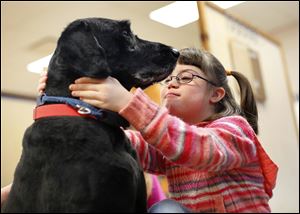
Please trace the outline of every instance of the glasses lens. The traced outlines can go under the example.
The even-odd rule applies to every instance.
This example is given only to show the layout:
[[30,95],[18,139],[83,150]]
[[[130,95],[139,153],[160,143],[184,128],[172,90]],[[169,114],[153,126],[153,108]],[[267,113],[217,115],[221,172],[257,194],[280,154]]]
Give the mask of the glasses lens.
[[182,84],[191,82],[193,79],[193,74],[192,74],[189,72],[183,72],[179,74],[177,75],[179,76],[177,76],[179,80],[180,83]]
[[167,77],[166,79],[160,82],[160,84],[165,86],[169,84],[170,81],[171,83],[171,77]]

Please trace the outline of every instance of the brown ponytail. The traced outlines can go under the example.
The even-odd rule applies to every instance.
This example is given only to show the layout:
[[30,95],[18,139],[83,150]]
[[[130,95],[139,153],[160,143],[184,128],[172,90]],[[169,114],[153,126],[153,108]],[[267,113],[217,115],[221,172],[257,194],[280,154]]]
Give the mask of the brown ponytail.
[[242,113],[252,127],[256,134],[258,134],[258,115],[256,103],[251,85],[247,78],[242,74],[238,72],[234,71],[230,71],[231,75],[236,79],[239,85],[240,91],[240,105],[242,112]]

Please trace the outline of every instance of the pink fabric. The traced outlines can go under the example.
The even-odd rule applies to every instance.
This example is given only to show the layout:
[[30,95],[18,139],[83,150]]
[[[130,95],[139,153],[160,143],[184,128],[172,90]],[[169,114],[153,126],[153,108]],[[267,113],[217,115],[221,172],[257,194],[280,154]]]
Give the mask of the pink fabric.
[[157,177],[158,176],[152,175],[150,173],[150,175],[152,179],[152,190],[150,195],[147,201],[147,207],[148,209],[154,204],[164,199],[166,199],[166,197],[165,193],[164,193],[162,188]]

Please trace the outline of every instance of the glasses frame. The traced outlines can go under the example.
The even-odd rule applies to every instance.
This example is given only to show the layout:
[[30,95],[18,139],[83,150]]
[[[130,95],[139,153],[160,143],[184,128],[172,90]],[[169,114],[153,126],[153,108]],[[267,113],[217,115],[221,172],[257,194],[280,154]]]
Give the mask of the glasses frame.
[[[212,85],[217,87],[217,85],[211,81],[199,75],[194,74],[190,72],[192,70],[183,70],[183,71],[178,74],[179,75],[174,76],[170,76],[165,79],[164,81],[160,82],[160,84],[166,86],[171,82],[174,77],[176,81],[179,85],[190,83],[195,77],[197,77],[211,84]],[[178,76],[182,74],[183,73],[188,73],[192,75],[192,79],[187,82],[182,83],[180,82],[181,80]],[[167,79],[171,80],[167,83],[165,83],[165,80]]]

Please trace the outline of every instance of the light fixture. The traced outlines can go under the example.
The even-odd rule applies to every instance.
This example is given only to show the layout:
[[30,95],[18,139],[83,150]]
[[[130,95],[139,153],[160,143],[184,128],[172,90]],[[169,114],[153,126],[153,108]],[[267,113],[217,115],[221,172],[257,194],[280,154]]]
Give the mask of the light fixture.
[[159,9],[152,11],[149,16],[151,19],[174,28],[177,28],[195,21],[198,20],[199,16],[198,12],[197,3],[196,1],[177,1]]
[[47,56],[32,62],[27,65],[27,70],[30,72],[37,73],[41,73],[43,71],[47,70],[50,60],[53,54],[51,54]]
[[[177,1],[158,9],[151,12],[149,16],[152,20],[156,21],[169,26],[176,28],[180,27],[198,20],[199,16],[198,12],[197,1]],[[246,1],[210,1],[210,2],[215,4],[223,9],[227,9],[242,3]]]
[[245,2],[246,1],[211,1],[209,2],[213,3],[218,6],[222,8],[223,9],[227,9],[229,8]]

